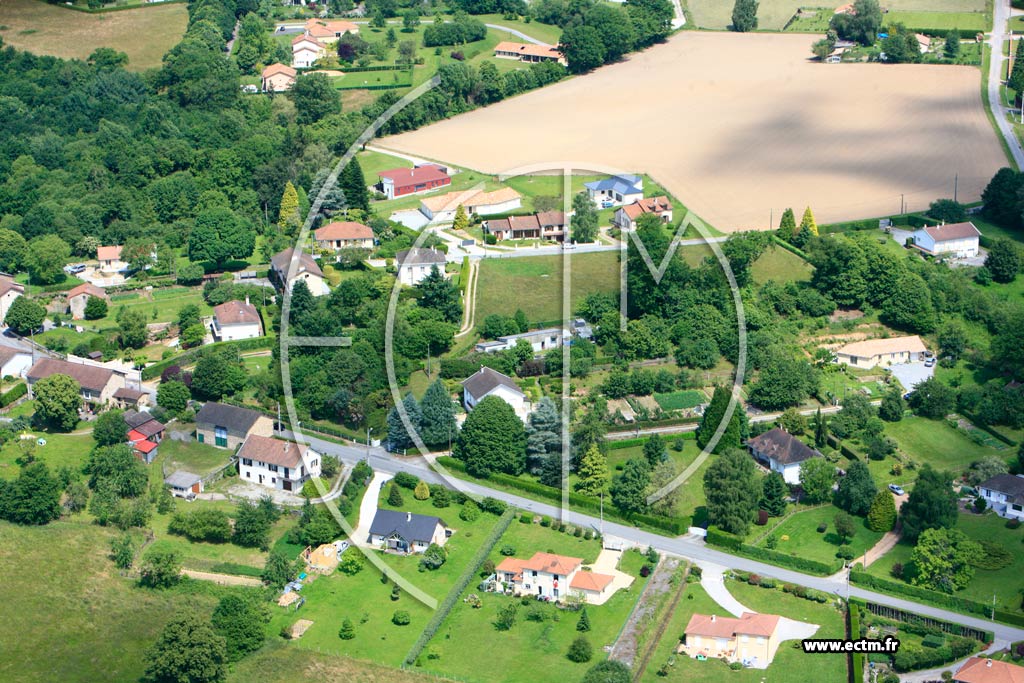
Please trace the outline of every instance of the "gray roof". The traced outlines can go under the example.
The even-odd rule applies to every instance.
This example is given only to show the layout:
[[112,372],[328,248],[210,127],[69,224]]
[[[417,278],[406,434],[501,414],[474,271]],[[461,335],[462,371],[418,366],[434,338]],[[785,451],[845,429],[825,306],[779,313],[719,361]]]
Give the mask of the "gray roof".
[[18,348],[2,345],[0,345],[0,367],[1,367],[17,356],[22,355],[30,356],[32,352]]
[[181,470],[173,473],[164,479],[165,484],[172,487],[186,489],[201,481],[200,476],[190,472]]
[[103,391],[115,373],[110,369],[49,358],[39,359],[29,370],[27,376],[30,384],[56,374],[61,374],[69,376],[76,380],[82,388],[98,394]]
[[462,386],[476,399],[482,398],[499,386],[505,386],[520,395],[525,395],[511,378],[488,367],[482,367],[479,371],[462,382]]
[[[274,270],[278,272],[282,280],[288,273],[295,250],[291,247],[271,257],[271,265]],[[323,278],[323,273],[320,267],[310,253],[302,252],[298,260],[298,265],[294,276],[307,272]]]
[[585,185],[588,189],[596,191],[606,191],[611,190],[623,194],[631,194],[642,193],[640,187],[641,177],[634,175],[623,175],[605,178],[597,181],[585,183]]
[[748,440],[748,446],[755,448],[758,452],[780,464],[794,464],[822,455],[817,451],[811,448],[798,439],[789,434],[780,428],[775,428],[770,431]]
[[408,543],[417,542],[429,543],[432,539],[438,523],[445,527],[448,527],[439,517],[414,514],[406,512],[387,510],[378,510],[370,527],[370,534],[387,537],[393,535],[397,535]]
[[1009,498],[1013,498],[1024,497],[1024,477],[1007,474],[999,474],[987,480],[979,485],[979,487],[1005,494]]
[[261,412],[231,405],[213,402],[207,402],[197,414],[195,420],[197,424],[210,424],[241,432],[247,432],[263,414]]
[[442,265],[446,263],[446,254],[440,251],[424,248],[414,248],[412,249],[400,251],[396,253],[396,262],[403,266],[408,265]]

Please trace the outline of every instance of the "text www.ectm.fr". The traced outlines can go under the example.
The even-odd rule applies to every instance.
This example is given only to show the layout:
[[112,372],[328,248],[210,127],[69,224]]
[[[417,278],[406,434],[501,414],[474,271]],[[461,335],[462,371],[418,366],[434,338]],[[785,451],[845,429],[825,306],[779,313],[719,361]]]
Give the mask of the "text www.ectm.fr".
[[899,650],[900,640],[891,636],[886,636],[883,640],[863,639],[846,640],[842,639],[808,639],[802,641],[802,646],[805,653],[880,653],[894,654]]

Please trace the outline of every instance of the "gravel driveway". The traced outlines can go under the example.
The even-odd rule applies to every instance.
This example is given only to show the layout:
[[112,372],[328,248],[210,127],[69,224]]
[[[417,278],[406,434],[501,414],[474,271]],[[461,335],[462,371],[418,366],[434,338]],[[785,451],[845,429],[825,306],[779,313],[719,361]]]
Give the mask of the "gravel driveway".
[[907,392],[912,391],[916,385],[932,377],[934,373],[934,367],[925,367],[924,361],[893,365],[890,369],[894,377],[899,380]]

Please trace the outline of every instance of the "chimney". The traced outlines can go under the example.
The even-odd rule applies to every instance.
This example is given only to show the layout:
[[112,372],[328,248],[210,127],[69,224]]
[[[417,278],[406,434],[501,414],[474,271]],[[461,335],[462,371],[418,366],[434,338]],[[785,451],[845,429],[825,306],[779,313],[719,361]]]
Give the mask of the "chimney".
[[711,622],[714,623],[716,622],[716,617],[713,613],[713,615],[711,615]]
[[407,522],[410,522],[411,520],[411,512],[407,512]]

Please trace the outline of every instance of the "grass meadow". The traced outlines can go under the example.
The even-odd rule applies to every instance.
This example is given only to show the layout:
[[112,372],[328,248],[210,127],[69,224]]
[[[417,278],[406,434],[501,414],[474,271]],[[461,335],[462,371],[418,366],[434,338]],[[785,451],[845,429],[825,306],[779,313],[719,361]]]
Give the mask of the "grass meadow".
[[[777,541],[776,551],[829,564],[836,559],[836,552],[842,547],[849,549],[858,557],[880,540],[884,534],[872,531],[866,527],[863,518],[854,517],[856,531],[854,537],[844,545],[840,545],[839,538],[835,533],[834,517],[842,511],[831,504],[795,513],[780,524],[767,536],[757,544],[763,548],[768,536],[774,536]],[[818,533],[817,528],[822,523],[827,524],[827,530],[823,533]]]

